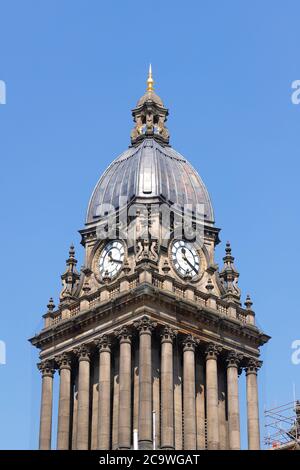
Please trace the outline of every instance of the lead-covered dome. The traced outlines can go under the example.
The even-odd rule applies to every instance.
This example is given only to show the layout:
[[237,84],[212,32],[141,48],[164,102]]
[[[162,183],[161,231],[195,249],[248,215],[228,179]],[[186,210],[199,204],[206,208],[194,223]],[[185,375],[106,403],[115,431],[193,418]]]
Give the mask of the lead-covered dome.
[[131,133],[131,146],[115,160],[111,164],[97,183],[89,204],[86,223],[90,224],[97,221],[112,211],[121,210],[134,200],[141,202],[156,202],[157,200],[168,203],[174,211],[184,209],[201,215],[207,223],[214,223],[214,216],[211,202],[205,186],[197,172],[185,158],[169,146],[169,134],[166,124],[168,110],[164,106],[162,101],[154,92],[151,65],[147,81],[147,91],[139,101],[136,108],[132,110],[135,126]]
[[90,224],[94,222],[112,206],[116,209],[122,208],[127,203],[137,198],[143,200],[158,198],[180,208],[188,204],[195,210],[196,206],[203,204],[205,222],[214,223],[213,208],[205,185],[196,171],[186,159],[171,147],[162,145],[153,138],[146,138],[136,147],[131,147],[114,160],[99,180],[94,190],[89,204],[86,223]]

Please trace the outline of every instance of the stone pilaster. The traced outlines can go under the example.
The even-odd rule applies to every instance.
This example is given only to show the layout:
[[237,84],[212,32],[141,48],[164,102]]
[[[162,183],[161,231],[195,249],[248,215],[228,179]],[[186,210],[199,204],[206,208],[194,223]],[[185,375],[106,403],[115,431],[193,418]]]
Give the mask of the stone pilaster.
[[257,377],[257,371],[261,366],[263,362],[253,359],[249,359],[245,368],[246,374],[247,400],[247,417],[248,439],[248,446],[249,450],[256,450],[260,449],[260,440],[259,417],[258,392]]
[[55,360],[59,367],[60,378],[59,399],[58,419],[57,436],[57,450],[68,450],[70,447],[70,430],[71,396],[71,353],[64,353],[55,358]]
[[132,430],[131,427],[131,336],[127,328],[123,326],[116,334],[119,340],[120,345],[119,362],[119,403],[118,426],[118,449],[123,450],[130,449],[131,445]]
[[173,380],[173,340],[177,332],[166,325],[161,336],[161,449],[174,449],[174,403]]
[[43,361],[37,365],[42,375],[42,393],[41,402],[40,421],[39,444],[39,450],[47,450],[51,449],[52,416],[53,387],[53,378],[54,372],[53,361]]
[[190,335],[188,335],[183,342],[183,399],[184,421],[184,450],[192,450],[196,449],[196,399],[195,376],[195,346],[196,344],[194,338]]
[[89,430],[90,398],[90,345],[86,345],[82,345],[74,351],[78,358],[79,364],[78,393],[77,425],[77,435],[76,450],[87,450],[89,445]]
[[156,323],[152,322],[148,317],[144,317],[133,324],[139,330],[139,406],[138,429],[138,433],[139,449],[152,449],[153,445],[152,432],[152,367],[151,348],[152,330],[156,327]]
[[229,446],[230,450],[240,450],[240,426],[239,403],[238,380],[238,370],[239,366],[242,356],[234,351],[230,351],[226,359],[227,365],[227,386],[228,408],[228,417],[229,439]]
[[219,430],[218,403],[218,379],[217,358],[222,348],[212,343],[208,345],[206,352],[206,395],[207,417],[207,433],[208,449],[213,450],[218,450],[220,445]]
[[103,335],[99,340],[96,340],[96,345],[99,352],[99,376],[98,399],[98,449],[103,450],[109,450],[111,441],[110,429],[111,427],[111,343],[110,339],[107,335]]

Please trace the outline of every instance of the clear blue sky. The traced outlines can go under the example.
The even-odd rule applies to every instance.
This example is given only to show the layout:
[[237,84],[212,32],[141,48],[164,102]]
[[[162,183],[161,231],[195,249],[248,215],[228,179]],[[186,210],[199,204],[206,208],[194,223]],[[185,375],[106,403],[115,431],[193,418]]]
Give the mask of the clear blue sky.
[[[132,124],[130,110],[144,91],[148,63],[152,62],[156,88],[170,110],[169,125],[172,145],[189,159],[202,176],[212,197],[218,226],[222,228],[221,239],[216,255],[220,265],[227,238],[231,241],[240,277],[243,299],[249,291],[253,299],[258,323],[273,338],[263,352],[264,366],[260,374],[261,408],[291,401],[294,382],[300,398],[300,367],[291,363],[291,342],[300,338],[299,275],[299,153],[300,107],[291,104],[291,82],[300,78],[299,41],[300,4],[296,1],[254,0],[250,2],[233,1],[166,1],[162,2],[74,0],[0,0],[0,77],[7,85],[7,105],[0,105],[1,286],[0,338],[7,344],[7,366],[0,365],[0,448],[33,448],[37,447],[40,391],[40,377],[36,368],[37,354],[26,340],[42,327],[41,318],[50,295],[57,299],[69,244],[75,242],[80,267],[84,256],[77,230],[83,227],[87,204],[94,184],[111,160],[128,146]],[[245,402],[241,400],[244,446],[245,444]]]

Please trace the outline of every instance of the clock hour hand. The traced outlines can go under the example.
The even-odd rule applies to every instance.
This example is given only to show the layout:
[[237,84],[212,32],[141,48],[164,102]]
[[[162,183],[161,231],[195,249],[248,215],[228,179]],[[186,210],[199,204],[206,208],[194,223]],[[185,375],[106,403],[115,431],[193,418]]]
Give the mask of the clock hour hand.
[[119,260],[112,258],[112,256],[109,252],[109,262],[113,262],[115,263],[122,264],[122,262],[123,261]]

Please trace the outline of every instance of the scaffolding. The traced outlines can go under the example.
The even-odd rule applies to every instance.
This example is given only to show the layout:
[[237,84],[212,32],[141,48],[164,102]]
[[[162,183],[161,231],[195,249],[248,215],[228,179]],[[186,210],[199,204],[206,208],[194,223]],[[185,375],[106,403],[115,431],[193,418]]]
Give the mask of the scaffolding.
[[264,444],[267,449],[284,449],[288,448],[293,449],[300,449],[300,399],[265,411],[264,414],[264,421],[265,433]]

